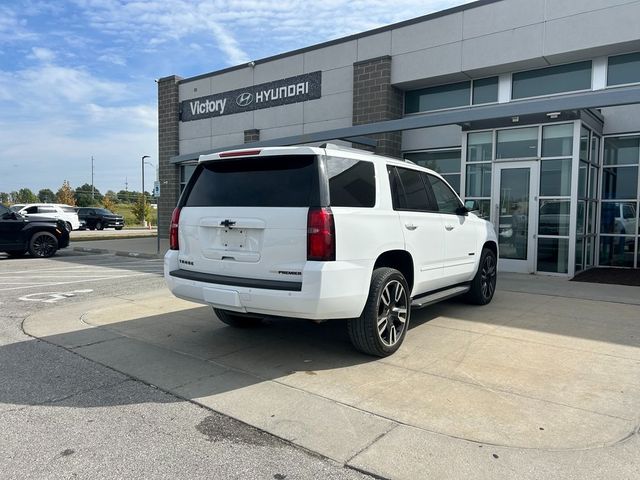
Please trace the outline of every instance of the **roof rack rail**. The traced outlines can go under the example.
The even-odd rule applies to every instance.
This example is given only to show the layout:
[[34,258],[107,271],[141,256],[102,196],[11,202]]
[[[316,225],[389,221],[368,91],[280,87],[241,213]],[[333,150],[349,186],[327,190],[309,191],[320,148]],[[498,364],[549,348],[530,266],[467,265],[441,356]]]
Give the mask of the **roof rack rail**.
[[320,144],[318,148],[341,150],[354,152],[362,154],[367,154],[374,155],[375,153],[367,150],[351,147],[336,144],[328,142]]

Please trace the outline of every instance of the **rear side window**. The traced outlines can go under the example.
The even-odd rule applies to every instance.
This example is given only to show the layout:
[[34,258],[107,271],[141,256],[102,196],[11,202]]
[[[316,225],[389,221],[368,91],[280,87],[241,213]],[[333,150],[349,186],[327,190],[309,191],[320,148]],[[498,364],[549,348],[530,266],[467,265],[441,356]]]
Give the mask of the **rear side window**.
[[57,212],[55,208],[54,207],[46,206],[42,206],[38,207],[38,213],[55,213]]
[[74,207],[68,206],[63,206],[59,208],[61,208],[63,212],[68,213],[77,213],[76,209]]
[[399,196],[400,202],[400,209],[416,211],[432,211],[436,210],[430,201],[428,193],[422,178],[421,172],[414,170],[402,168],[396,168],[401,186],[401,192]]
[[357,207],[373,207],[376,201],[375,172],[373,163],[365,161],[361,161],[337,157],[328,157],[326,163],[327,176],[329,181],[330,201],[330,206]]
[[225,206],[254,207],[306,207],[319,204],[319,195],[317,157],[310,155],[270,156],[209,162],[198,166],[191,179],[186,192],[187,196],[183,206],[192,207]]

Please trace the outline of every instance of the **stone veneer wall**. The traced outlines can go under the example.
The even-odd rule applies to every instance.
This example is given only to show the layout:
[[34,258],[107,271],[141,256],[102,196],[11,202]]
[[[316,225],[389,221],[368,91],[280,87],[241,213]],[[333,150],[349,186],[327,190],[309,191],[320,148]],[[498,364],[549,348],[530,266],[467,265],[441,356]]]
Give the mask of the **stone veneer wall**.
[[[359,125],[381,121],[401,118],[403,113],[403,92],[391,85],[391,56],[384,56],[354,63],[353,108],[353,125]],[[378,141],[376,150],[377,154],[397,157],[401,157],[401,144],[402,136],[401,132],[389,132],[370,136]]]
[[180,179],[180,171],[178,166],[170,162],[171,158],[179,154],[179,105],[178,82],[181,78],[177,76],[170,76],[158,80],[158,106],[159,176],[161,180],[160,195],[158,202],[158,233],[161,238],[168,238],[169,225],[171,214],[177,203],[179,197]]

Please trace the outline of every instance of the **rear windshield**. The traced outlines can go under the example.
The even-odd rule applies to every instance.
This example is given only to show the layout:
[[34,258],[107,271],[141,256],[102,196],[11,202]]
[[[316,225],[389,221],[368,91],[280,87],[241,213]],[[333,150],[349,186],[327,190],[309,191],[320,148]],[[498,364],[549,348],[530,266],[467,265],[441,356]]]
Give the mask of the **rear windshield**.
[[226,206],[285,207],[306,207],[318,205],[319,197],[317,157],[312,155],[297,155],[293,156],[271,156],[215,161],[199,165],[194,173],[187,190],[184,205],[188,207],[213,206]]

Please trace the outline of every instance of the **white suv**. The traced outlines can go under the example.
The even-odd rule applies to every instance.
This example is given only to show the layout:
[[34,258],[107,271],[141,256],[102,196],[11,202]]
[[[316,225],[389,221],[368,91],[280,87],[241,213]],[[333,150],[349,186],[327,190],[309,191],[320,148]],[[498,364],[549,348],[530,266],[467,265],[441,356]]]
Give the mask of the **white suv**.
[[54,218],[64,221],[69,231],[73,230],[77,230],[81,227],[76,208],[68,205],[59,204],[35,203],[33,204],[17,204],[12,206],[11,210],[28,217],[41,218]]
[[319,321],[336,318],[347,319],[349,335],[357,350],[383,357],[397,351],[409,327],[410,310],[463,293],[474,304],[489,304],[496,286],[497,240],[492,225],[469,211],[448,184],[437,173],[408,162],[326,144],[320,147],[276,147],[225,152],[202,156],[171,217],[170,248],[164,259],[164,275],[171,292],[181,298],[212,306],[220,321],[239,328],[259,323],[264,316],[287,316]]

